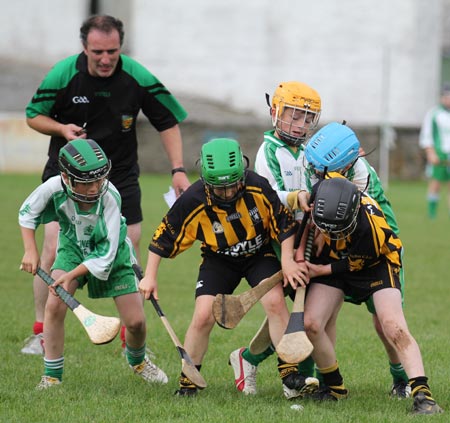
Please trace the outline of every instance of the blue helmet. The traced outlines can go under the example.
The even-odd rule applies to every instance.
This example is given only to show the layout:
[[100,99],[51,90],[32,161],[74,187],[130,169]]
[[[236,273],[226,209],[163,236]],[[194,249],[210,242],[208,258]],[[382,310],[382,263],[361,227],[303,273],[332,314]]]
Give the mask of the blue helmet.
[[360,143],[353,130],[347,126],[336,122],[333,122],[326,125],[312,136],[305,148],[305,157],[309,164],[317,171],[324,172],[325,168],[329,171],[340,171],[356,161],[359,155]]

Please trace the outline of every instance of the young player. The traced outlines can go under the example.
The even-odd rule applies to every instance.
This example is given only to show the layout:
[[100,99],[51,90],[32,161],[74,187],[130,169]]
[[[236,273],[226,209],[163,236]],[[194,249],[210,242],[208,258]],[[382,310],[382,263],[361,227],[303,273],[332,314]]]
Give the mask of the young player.
[[[314,134],[305,148],[305,153],[306,166],[303,190],[299,195],[301,207],[306,211],[310,211],[309,204],[309,193],[320,178],[323,178],[324,171],[337,172],[356,184],[360,191],[368,193],[380,206],[391,229],[398,235],[399,231],[397,222],[390,203],[385,194],[380,180],[376,172],[365,158],[359,156],[361,146],[358,138],[351,128],[343,124],[333,122],[326,125]],[[372,317],[375,329],[384,346],[389,359],[389,368],[393,381],[390,392],[391,396],[401,398],[409,398],[411,390],[408,381],[408,377],[401,363],[398,355],[385,336],[376,314],[372,298],[369,298],[365,304]],[[404,272],[402,266],[399,275],[402,300],[404,293]],[[347,296],[346,301],[361,304]]]
[[55,295],[49,295],[46,306],[44,321],[44,374],[37,388],[44,389],[58,385],[62,382],[64,363],[64,323],[67,306],[56,294],[55,287],[61,285],[72,294],[79,288],[87,285],[90,298],[113,297],[122,321],[127,328],[125,354],[131,369],[148,382],[167,383],[168,379],[165,373],[153,364],[146,355],[146,322],[142,298],[138,291],[137,281],[131,265],[137,262],[131,242],[127,237],[126,223],[121,214],[121,199],[117,190],[108,180],[111,163],[97,143],[92,140],[78,139],[68,143],[60,149],[58,163],[61,174],[49,179],[33,191],[20,208],[19,219],[25,252],[21,264],[21,269],[35,275],[40,262],[40,258],[35,239],[35,231],[39,224],[58,221],[60,228],[56,258],[52,268],[52,277],[56,280],[49,290]]
[[[291,210],[297,220],[301,219],[302,213],[299,207],[297,195],[302,186],[301,179],[303,175],[303,145],[308,139],[316,128],[319,121],[321,110],[321,99],[318,93],[305,83],[294,81],[280,83],[274,92],[270,106],[270,113],[274,129],[264,133],[264,140],[257,153],[255,164],[255,171],[266,178],[277,193],[282,203]],[[256,379],[257,367],[264,359],[273,354],[274,350],[273,346],[269,346],[262,354],[252,354],[249,348],[240,348],[230,353],[230,363],[234,372],[236,389],[246,394],[257,394]],[[283,393],[287,399],[298,397],[312,391],[318,382],[314,377],[314,365],[311,359],[307,359],[298,367],[297,363],[278,363],[279,374],[282,379]],[[279,247],[274,245],[275,250],[279,257]]]
[[372,198],[359,190],[357,186],[342,176],[323,180],[314,187],[316,192],[312,210],[312,220],[315,227],[324,235],[325,243],[319,257],[312,257],[308,264],[310,280],[305,305],[305,329],[314,347],[312,355],[323,377],[324,386],[312,396],[319,401],[345,399],[348,393],[338,366],[333,341],[325,330],[329,320],[341,308],[345,294],[360,302],[364,302],[372,298],[380,324],[386,338],[399,357],[409,377],[409,383],[414,401],[413,414],[434,414],[443,412],[432,396],[425,373],[419,346],[409,331],[403,312],[400,279],[402,242],[388,224],[381,208]]
[[[298,227],[289,210],[282,205],[276,193],[270,186],[266,179],[245,168],[243,155],[237,141],[225,138],[213,140],[203,145],[200,156],[201,178],[188,189],[173,205],[154,234],[150,246],[145,276],[138,286],[146,299],[152,294],[157,296],[157,275],[161,258],[172,258],[192,246],[196,240],[201,241],[202,259],[197,280],[195,308],[193,316],[185,337],[184,347],[199,370],[208,346],[210,333],[215,323],[212,311],[212,304],[217,294],[231,294],[244,277],[252,287],[283,268],[285,284],[301,280],[307,270],[295,262],[293,256],[294,235]],[[260,300],[268,318],[271,341],[276,345],[285,331],[289,317],[281,284],[278,284]],[[197,388],[185,375],[181,374],[177,394],[183,396],[197,394]],[[272,239],[281,243],[281,267],[270,242]]]

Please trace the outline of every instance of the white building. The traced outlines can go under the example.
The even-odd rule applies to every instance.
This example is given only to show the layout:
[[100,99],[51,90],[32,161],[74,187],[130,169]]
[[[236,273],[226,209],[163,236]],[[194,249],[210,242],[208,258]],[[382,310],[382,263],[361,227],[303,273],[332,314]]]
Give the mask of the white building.
[[[301,0],[229,0],[222,2],[211,0],[131,0],[127,1],[47,0],[19,0],[15,2],[4,0],[0,20],[0,34],[2,41],[1,61],[20,62],[24,66],[40,64],[38,82],[54,62],[82,50],[78,36],[80,24],[93,9],[120,17],[124,20],[127,52],[145,65],[168,86],[175,95],[193,102],[198,98],[221,103],[238,112],[248,112],[263,124],[267,124],[268,109],[264,99],[265,92],[272,93],[278,82],[289,80],[304,81],[318,90],[323,102],[322,123],[344,119],[353,127],[373,127],[418,128],[427,109],[437,101],[440,84],[444,29],[447,24],[444,12],[450,0],[323,0],[316,2]],[[191,118],[207,122],[208,118],[188,109]],[[25,85],[28,90],[26,96],[27,102],[37,87]]]

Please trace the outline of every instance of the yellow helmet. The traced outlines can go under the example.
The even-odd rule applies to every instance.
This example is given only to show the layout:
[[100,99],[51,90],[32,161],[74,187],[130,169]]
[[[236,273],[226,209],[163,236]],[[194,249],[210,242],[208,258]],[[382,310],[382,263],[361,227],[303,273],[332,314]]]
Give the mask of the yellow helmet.
[[[271,104],[272,110],[276,112],[272,114],[272,123],[281,139],[291,145],[298,146],[310,137],[319,122],[321,110],[321,99],[319,94],[307,84],[295,81],[289,81],[280,83],[274,93]],[[287,121],[283,115],[287,108],[292,109],[291,122]],[[300,122],[293,122],[296,111],[301,111],[303,116]],[[293,127],[301,128],[304,132],[300,135],[297,131],[292,131]],[[282,129],[282,123],[286,125]],[[298,116],[295,120],[299,121]]]

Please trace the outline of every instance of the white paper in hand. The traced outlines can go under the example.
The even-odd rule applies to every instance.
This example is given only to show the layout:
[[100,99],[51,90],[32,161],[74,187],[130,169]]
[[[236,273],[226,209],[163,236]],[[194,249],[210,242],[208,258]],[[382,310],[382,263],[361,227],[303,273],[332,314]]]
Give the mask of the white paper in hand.
[[163,194],[164,199],[167,204],[170,207],[168,208],[172,207],[172,206],[176,200],[176,195],[175,191],[171,185],[168,192]]

